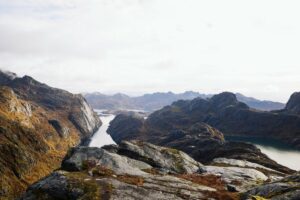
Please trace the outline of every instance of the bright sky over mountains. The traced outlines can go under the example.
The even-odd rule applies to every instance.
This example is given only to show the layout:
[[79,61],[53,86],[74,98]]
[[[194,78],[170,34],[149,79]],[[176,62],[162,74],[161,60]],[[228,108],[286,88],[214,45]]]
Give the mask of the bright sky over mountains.
[[181,92],[187,90],[192,90],[204,93],[215,93],[223,91],[240,92],[248,96],[285,102],[292,92],[300,90],[300,1],[258,0],[247,1],[243,0],[121,0],[0,0],[0,68],[16,72],[20,75],[27,74],[50,85],[76,92],[87,92],[98,91],[106,93],[123,92],[130,94],[138,94],[159,91],[168,91]]

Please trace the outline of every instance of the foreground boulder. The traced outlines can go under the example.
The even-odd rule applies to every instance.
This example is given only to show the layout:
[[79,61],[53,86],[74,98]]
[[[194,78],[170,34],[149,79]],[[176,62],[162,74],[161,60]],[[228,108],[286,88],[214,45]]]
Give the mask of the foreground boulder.
[[102,147],[108,150],[133,159],[140,160],[147,163],[153,167],[158,168],[166,172],[171,173],[193,173],[197,172],[199,168],[202,164],[196,161],[189,156],[183,152],[178,150],[164,147],[157,146],[149,143],[139,141],[135,141],[127,142],[129,141],[124,141],[119,144],[119,146],[115,145],[108,146]]
[[62,169],[68,171],[81,171],[86,169],[90,165],[94,166],[99,165],[112,170],[117,174],[126,174],[137,175],[146,174],[141,169],[149,169],[153,167],[143,162],[126,157],[123,157],[117,154],[109,152],[103,149],[94,147],[95,148],[89,147],[79,147],[72,150],[67,156],[64,160],[62,164]]
[[[48,177],[30,187],[26,195],[21,199],[26,200],[32,200],[43,199],[47,200],[58,199],[66,200],[71,199],[77,199],[96,200],[105,199],[132,200],[141,199],[154,200],[158,199],[165,200],[174,199],[178,200],[185,199],[207,199],[210,193],[218,196],[216,189],[199,184],[195,184],[190,181],[172,176],[161,176],[148,174],[142,176],[120,175],[116,175],[112,172],[107,174],[106,169],[97,170],[100,175],[89,176],[87,173],[81,172],[76,174],[62,171],[55,172]],[[229,195],[226,199],[233,199]]]
[[76,146],[81,143],[85,143],[101,125],[99,118],[93,111],[81,95],[75,95],[65,91],[47,86],[27,76],[21,78],[12,73],[5,73],[0,70],[0,199],[13,199],[17,197],[26,190],[27,186],[47,175],[59,167],[65,155],[70,147]]
[[[122,143],[120,146],[107,146],[103,149],[97,148],[81,147],[73,149],[64,160],[60,171],[55,172],[30,187],[27,192],[21,199],[27,200],[44,199],[152,199],[206,199],[210,198],[219,199],[237,199],[237,193],[232,193],[227,191],[225,182],[223,182],[219,176],[199,174],[196,173],[202,165],[194,160],[184,153],[173,149],[161,147],[150,144],[136,141]],[[183,172],[173,166],[177,164],[182,166]],[[122,151],[122,155],[118,153]],[[135,159],[132,158],[134,154]],[[153,159],[147,159],[153,157]]]
[[242,195],[242,199],[246,199],[245,200],[253,198],[259,199],[266,198],[264,199],[281,200],[296,200],[300,199],[300,174],[298,171],[298,173],[273,182],[261,185],[250,190]]
[[[71,199],[126,199],[145,199],[149,200],[164,199],[200,199],[231,200],[240,199],[240,192],[245,192],[254,187],[272,180],[275,176],[279,179],[286,175],[271,169],[265,168],[255,163],[245,162],[241,160],[225,160],[224,158],[216,159],[214,163],[206,166],[196,161],[181,151],[170,148],[163,147],[140,141],[124,141],[118,145],[111,145],[101,148],[81,147],[73,148],[68,154],[64,160],[60,169],[52,174],[29,187],[26,193],[21,199],[28,200],[46,199],[44,200],[60,199],[64,200]],[[220,163],[228,162],[228,166],[221,166]]]

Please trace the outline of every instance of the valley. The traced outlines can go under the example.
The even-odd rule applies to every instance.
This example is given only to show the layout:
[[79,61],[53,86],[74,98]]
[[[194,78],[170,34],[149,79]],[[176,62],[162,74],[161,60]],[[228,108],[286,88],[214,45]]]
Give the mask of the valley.
[[136,109],[103,110],[93,109],[81,95],[74,94],[43,84],[28,76],[20,77],[1,72],[0,77],[0,112],[0,150],[0,169],[1,181],[0,200],[17,199],[23,200],[84,199],[88,200],[109,199],[175,199],[182,200],[189,199],[242,200],[267,198],[296,200],[299,196],[299,146],[299,93],[294,93],[284,109],[272,111],[263,111],[251,108],[238,100],[235,94],[227,92],[204,98],[197,97],[190,100],[178,100],[162,108],[152,112]]

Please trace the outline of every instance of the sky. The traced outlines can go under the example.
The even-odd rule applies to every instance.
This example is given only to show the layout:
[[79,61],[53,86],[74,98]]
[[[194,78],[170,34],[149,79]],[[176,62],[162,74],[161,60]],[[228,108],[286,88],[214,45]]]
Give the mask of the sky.
[[296,0],[226,0],[72,0],[0,0],[0,68],[15,72],[21,76],[27,74],[42,82],[77,93],[96,91],[109,94],[120,92],[135,95],[159,91],[182,92],[186,90],[192,90],[204,93],[216,93],[224,91],[239,92],[249,96],[285,102],[293,92],[300,91],[300,2]]

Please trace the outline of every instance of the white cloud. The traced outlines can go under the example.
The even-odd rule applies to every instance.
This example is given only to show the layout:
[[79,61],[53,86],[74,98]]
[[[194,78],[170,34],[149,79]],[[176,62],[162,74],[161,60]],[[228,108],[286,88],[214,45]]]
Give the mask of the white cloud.
[[[205,1],[197,0],[46,0],[0,0],[0,67],[17,73],[31,75],[54,86],[64,88],[74,92],[86,91],[127,92],[134,94],[143,92],[197,90],[202,92],[213,93],[225,90],[237,91],[261,98],[285,101],[293,91],[299,90],[300,80],[300,17],[298,1],[267,0],[261,1],[231,0],[227,1],[217,0]],[[270,90],[269,85],[277,90]]]

